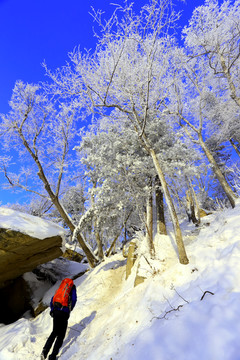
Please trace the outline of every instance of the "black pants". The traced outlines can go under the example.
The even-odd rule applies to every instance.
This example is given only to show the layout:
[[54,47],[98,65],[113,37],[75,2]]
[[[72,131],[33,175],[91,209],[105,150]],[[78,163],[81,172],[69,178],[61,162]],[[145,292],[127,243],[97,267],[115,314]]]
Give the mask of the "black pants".
[[69,314],[63,311],[58,310],[54,310],[53,315],[53,329],[43,349],[45,355],[47,355],[51,348],[55,339],[56,339],[55,343],[53,348],[52,355],[55,356],[57,355],[63,343],[64,338],[66,333],[68,322]]

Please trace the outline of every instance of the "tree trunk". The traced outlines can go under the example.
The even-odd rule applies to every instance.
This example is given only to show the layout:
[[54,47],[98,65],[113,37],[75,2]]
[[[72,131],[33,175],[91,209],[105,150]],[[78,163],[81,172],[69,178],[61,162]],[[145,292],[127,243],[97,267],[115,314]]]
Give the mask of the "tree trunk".
[[[193,188],[190,183],[188,179],[187,178],[188,189],[186,193],[186,197],[188,206],[188,213],[189,221],[192,221],[197,227],[200,223],[200,218],[199,209],[196,196]],[[198,215],[198,219],[196,216],[196,209],[197,211]]]
[[231,93],[230,97],[234,100],[236,104],[240,107],[240,97],[238,96],[237,95],[237,90],[235,85],[233,81],[233,78],[230,72],[230,68],[231,67],[227,66],[227,62],[224,57],[219,48],[218,54],[220,58],[221,65],[226,78],[228,82],[230,93]]
[[[124,227],[125,229],[125,234],[126,232],[126,224],[132,212],[131,210],[128,215],[124,221],[119,232],[114,239],[111,245],[106,254],[107,257],[109,257],[111,253],[113,248],[115,245],[117,240],[121,234],[121,233]],[[125,236],[125,242],[124,242],[126,245],[126,233]]]
[[189,261],[186,254],[185,247],[183,241],[182,234],[179,223],[175,208],[169,192],[168,186],[166,182],[165,177],[161,168],[155,152],[151,147],[149,150],[151,156],[158,175],[162,186],[165,197],[168,207],[172,221],[174,229],[176,242],[178,250],[179,256],[179,260],[181,264],[187,264],[190,262]]
[[[59,200],[58,193],[60,185],[60,181],[57,186],[58,190],[55,195],[46,176],[41,163],[37,154],[36,149],[31,149],[28,142],[24,136],[22,128],[17,127],[18,136],[19,136],[24,146],[29,153],[33,159],[39,170],[37,174],[44,185],[45,189],[49,196],[52,202],[59,212],[62,218],[68,226],[72,233],[75,231],[75,226],[65,210],[61,204]],[[78,233],[77,238],[80,245],[86,256],[90,266],[94,267],[98,262],[94,255],[88,247],[80,233]]]
[[[43,181],[46,190],[50,197],[52,202],[59,212],[62,218],[65,222],[71,231],[72,232],[74,232],[75,228],[75,226],[72,222],[70,218],[60,203],[59,198],[53,193],[49,184],[41,167],[41,164],[39,164],[39,168],[40,170],[38,173],[39,178]],[[77,239],[88,260],[89,264],[92,268],[96,266],[97,262],[98,262],[94,255],[88,247],[81,235],[80,233],[77,233]]]
[[200,209],[196,193],[191,183],[191,187],[194,198],[195,203],[195,207],[197,211],[197,221],[196,226],[199,226],[201,222]]
[[156,183],[155,189],[156,203],[157,221],[157,233],[160,234],[167,235],[167,232],[165,220],[164,210],[163,193],[161,189],[161,184],[158,176],[157,175],[155,179]]
[[104,256],[102,243],[98,227],[98,222],[96,218],[94,221],[94,232],[97,245],[98,251],[98,257],[100,261],[103,260]]
[[195,215],[195,208],[193,198],[191,192],[192,191],[188,189],[186,192],[186,196],[187,204],[188,214],[189,222],[191,221],[195,224],[197,223],[197,219]]
[[239,157],[240,157],[240,152],[238,148],[234,142],[232,138],[229,140],[234,149]]
[[152,189],[152,179],[150,179],[149,183],[151,191],[147,199],[146,212],[146,220],[147,238],[148,244],[149,246],[150,254],[153,256],[155,252],[154,248],[153,239],[153,208]]
[[[94,255],[89,248],[85,242],[79,231],[76,236],[80,246],[85,254],[87,258],[89,264],[92,268],[95,267],[98,262]],[[52,198],[52,200],[53,203],[59,212],[62,218],[68,226],[70,228],[71,232],[74,232],[75,228],[75,226],[72,222],[68,215],[63,208],[60,203],[58,198],[56,197]]]
[[[100,261],[104,259],[103,247],[100,234],[99,231],[98,221],[94,214],[94,232],[97,245],[98,251],[98,257]],[[94,207],[94,205],[95,201],[94,196],[92,192],[91,199],[92,207]],[[96,182],[93,182],[93,189],[97,188],[96,187]]]
[[121,232],[123,228],[121,228],[121,230],[115,237],[111,245],[106,254],[106,257],[109,257],[110,256],[112,251],[115,246],[118,239],[121,234]]
[[237,198],[237,196],[233,191],[230,186],[227,182],[218,165],[210,151],[207,146],[204,142],[202,136],[203,135],[199,135],[199,142],[205,154],[213,168],[214,173],[219,181],[229,200],[232,207],[233,208],[235,207],[235,203]]

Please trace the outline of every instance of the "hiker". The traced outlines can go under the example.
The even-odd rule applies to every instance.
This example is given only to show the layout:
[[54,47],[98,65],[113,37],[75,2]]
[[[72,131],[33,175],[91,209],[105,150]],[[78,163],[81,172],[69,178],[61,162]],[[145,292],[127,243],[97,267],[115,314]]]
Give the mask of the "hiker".
[[67,330],[68,320],[70,313],[73,309],[76,303],[77,299],[76,288],[74,284],[72,279],[65,278],[61,283],[55,294],[52,298],[50,304],[51,309],[50,314],[53,318],[53,329],[43,348],[41,356],[41,360],[46,359],[49,352],[55,340],[55,342],[52,353],[48,359],[51,360],[56,360],[56,357],[61,347]]

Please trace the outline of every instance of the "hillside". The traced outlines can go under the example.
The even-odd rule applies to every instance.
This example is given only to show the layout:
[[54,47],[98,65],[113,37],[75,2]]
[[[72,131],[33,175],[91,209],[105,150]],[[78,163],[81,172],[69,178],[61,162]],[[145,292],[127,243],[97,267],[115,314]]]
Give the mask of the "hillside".
[[[176,253],[171,245],[171,237],[163,236],[154,238],[158,259],[142,269],[149,278],[134,289],[132,275],[125,281],[125,260],[120,253],[108,259],[76,281],[78,297],[78,302],[70,317],[68,331],[60,355],[60,360],[144,360],[199,360],[239,360],[240,304],[240,203],[236,208],[217,212],[203,219],[199,235],[193,226],[187,223],[182,225],[185,236],[186,249],[190,262],[187,266],[179,264]],[[0,360],[8,360],[39,359],[42,348],[51,330],[51,318],[48,309],[36,319],[21,319],[13,324],[0,327]],[[44,301],[48,302],[58,283],[45,294]],[[138,252],[143,254],[143,248]]]

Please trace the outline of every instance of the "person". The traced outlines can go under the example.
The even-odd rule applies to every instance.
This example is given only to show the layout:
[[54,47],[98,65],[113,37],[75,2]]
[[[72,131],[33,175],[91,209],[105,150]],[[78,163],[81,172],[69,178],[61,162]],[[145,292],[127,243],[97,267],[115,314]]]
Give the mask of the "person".
[[66,333],[68,322],[69,317],[71,312],[75,306],[77,299],[76,287],[71,279],[65,278],[67,279],[62,280],[61,284],[51,299],[50,306],[50,314],[53,318],[53,329],[44,346],[41,355],[41,360],[46,359],[49,352],[55,340],[55,342],[52,352],[48,359],[51,360],[55,360],[62,345]]

